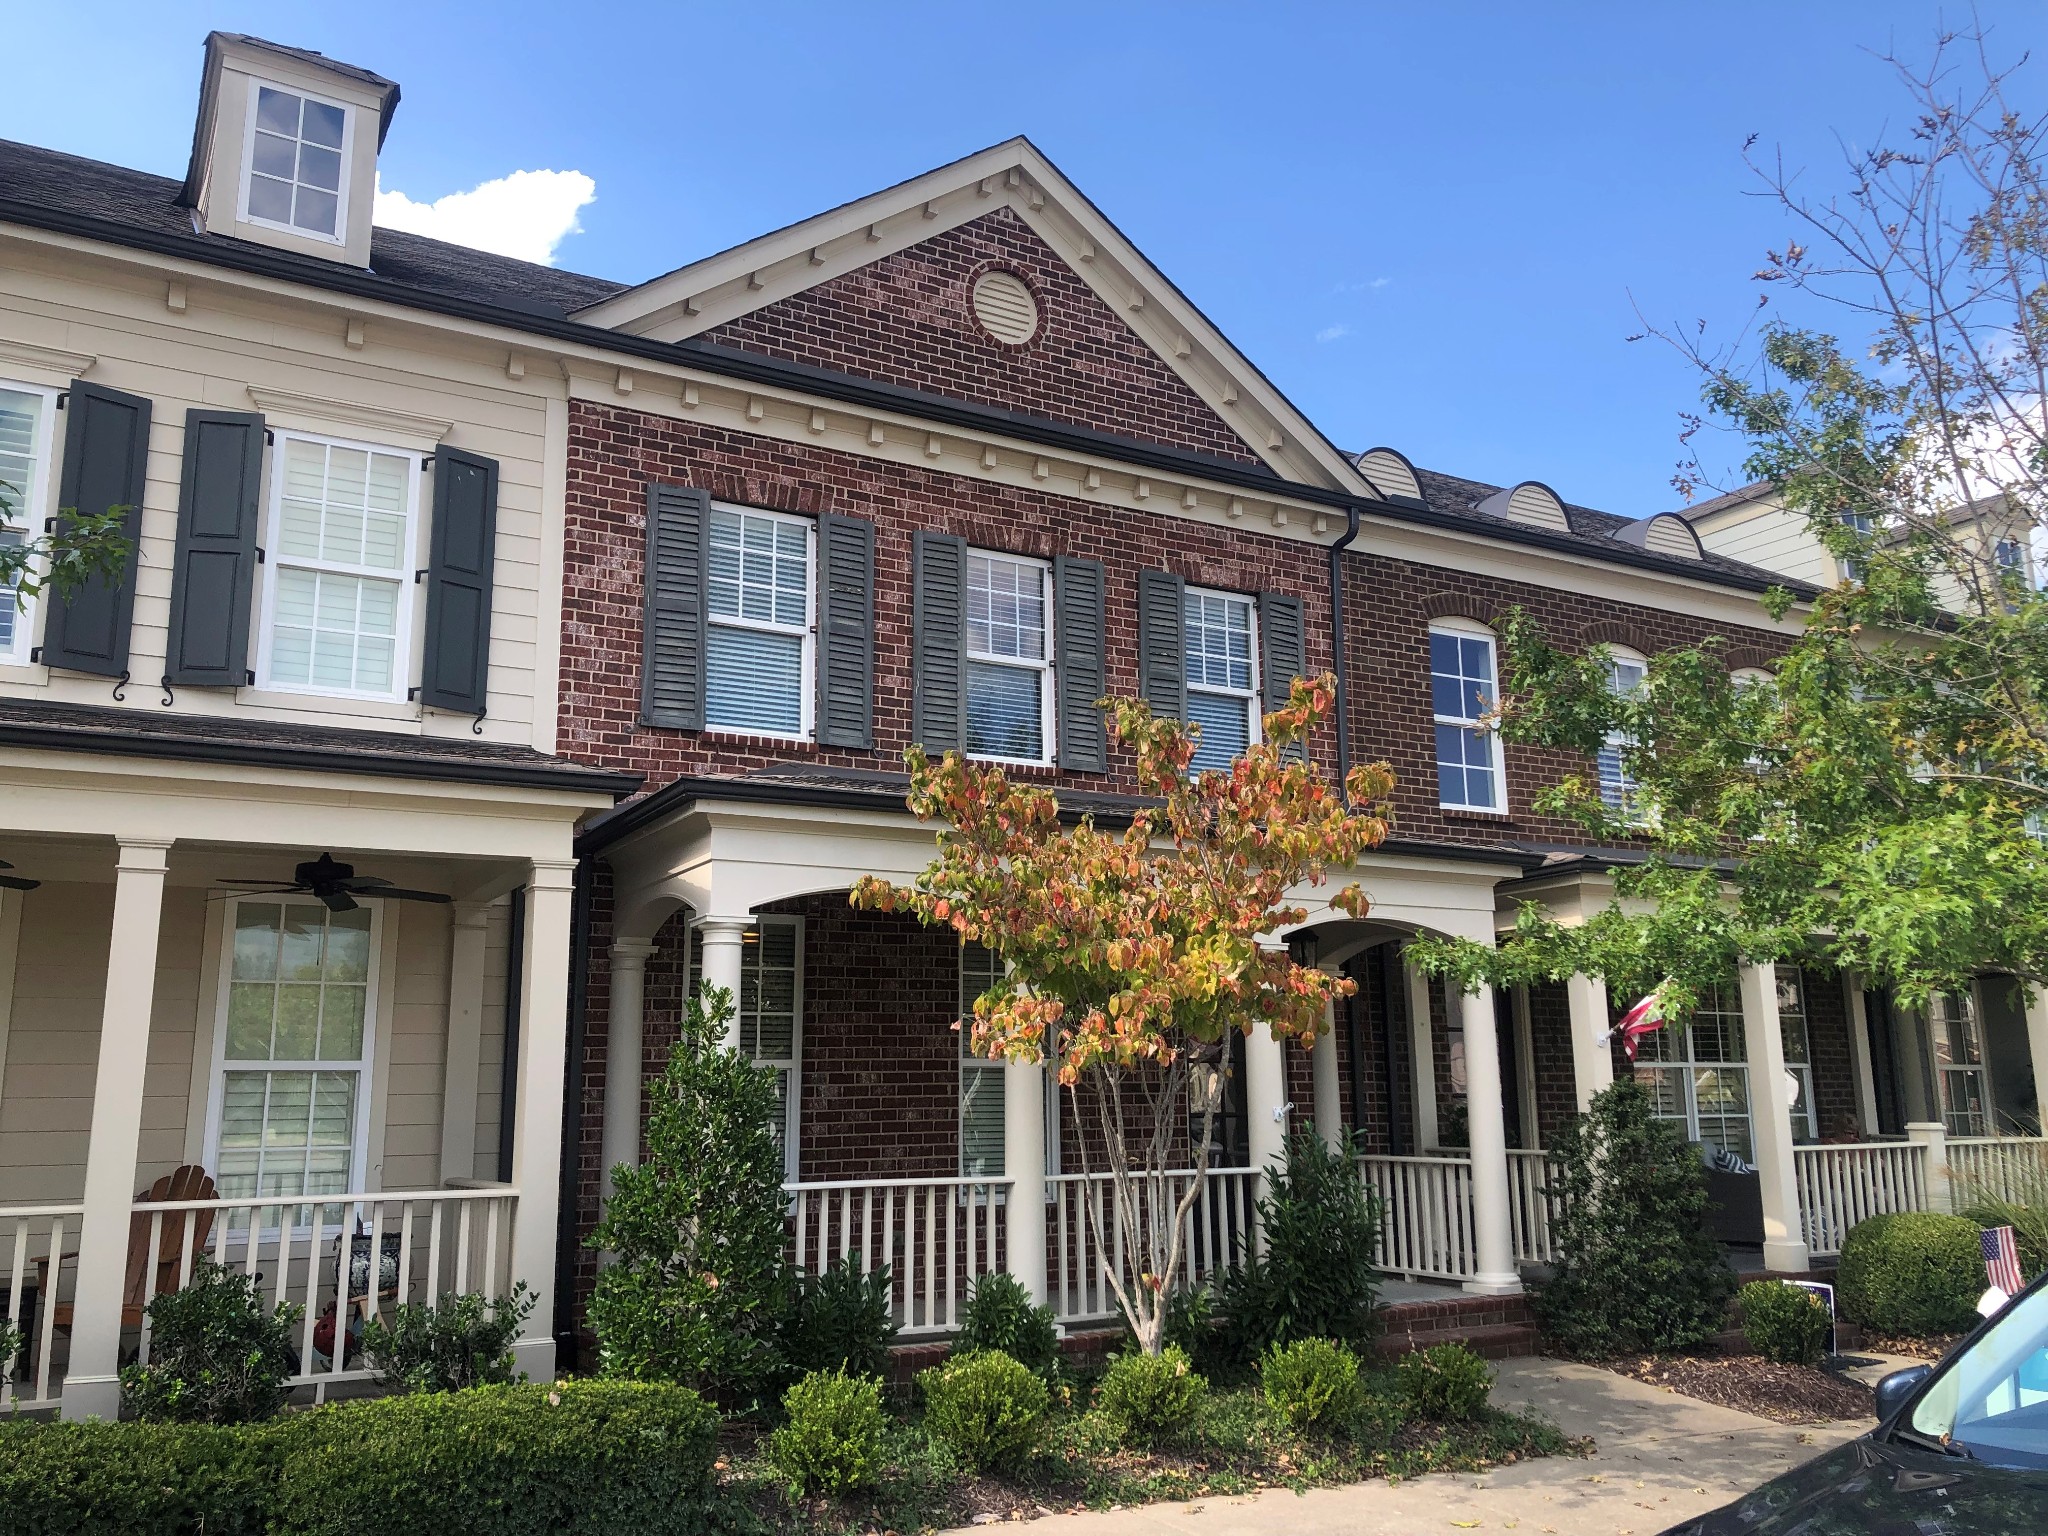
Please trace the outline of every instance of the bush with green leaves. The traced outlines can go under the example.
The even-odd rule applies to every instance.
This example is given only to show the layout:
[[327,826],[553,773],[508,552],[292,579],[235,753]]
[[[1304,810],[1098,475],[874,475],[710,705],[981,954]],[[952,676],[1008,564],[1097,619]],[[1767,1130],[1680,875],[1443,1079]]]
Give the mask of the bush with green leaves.
[[757,1407],[781,1372],[779,1337],[787,1293],[784,1264],[786,1206],[783,1155],[771,1129],[778,1112],[776,1074],[721,1043],[735,1006],[729,990],[705,987],[690,998],[664,1074],[651,1087],[645,1162],[613,1169],[614,1192],[589,1244],[617,1256],[599,1272],[588,1310],[603,1374],[617,1378],[681,1383],[735,1408]]
[[1327,1338],[1357,1346],[1367,1344],[1375,1333],[1379,1275],[1373,1264],[1382,1224],[1378,1198],[1357,1175],[1356,1148],[1348,1138],[1334,1150],[1310,1127],[1290,1136],[1284,1166],[1267,1170],[1267,1193],[1259,1199],[1260,1249],[1240,1266],[1220,1272],[1216,1297],[1232,1352],[1243,1361],[1257,1360],[1273,1346],[1304,1338]]
[[893,1265],[863,1272],[857,1255],[848,1251],[821,1273],[798,1275],[783,1326],[782,1350],[787,1368],[794,1374],[837,1369],[849,1374],[882,1378],[886,1373],[889,1348],[899,1328],[893,1314]]
[[964,1465],[975,1470],[1015,1467],[1037,1450],[1051,1398],[1042,1376],[1014,1358],[994,1349],[954,1355],[918,1376],[918,1385],[925,1399],[925,1429],[952,1448]]
[[1034,1303],[1023,1285],[1008,1272],[996,1271],[981,1276],[972,1287],[955,1349],[958,1354],[996,1350],[1025,1365],[1049,1383],[1056,1380],[1061,1366],[1059,1340],[1053,1307]]
[[771,1465],[784,1478],[792,1498],[818,1492],[840,1495],[875,1485],[882,1470],[885,1427],[878,1380],[831,1370],[811,1372],[790,1388],[782,1399],[785,1421],[769,1435],[766,1454]]
[[1485,1361],[1462,1344],[1446,1343],[1402,1356],[1395,1367],[1398,1381],[1417,1416],[1438,1422],[1463,1421],[1476,1419],[1485,1409],[1495,1374]]
[[2030,1281],[2048,1270],[2048,1169],[2008,1169],[2002,1187],[1994,1189],[1967,1181],[1958,1181],[1956,1188],[1959,1213],[1985,1229],[2012,1226],[2023,1276]]
[[[1167,1300],[1162,1335],[1162,1346],[1179,1347],[1199,1370],[1218,1368],[1229,1371],[1241,1363],[1217,1327],[1217,1306],[1213,1287],[1206,1283],[1176,1290]],[[1137,1337],[1125,1319],[1118,1342],[1110,1349],[1113,1355],[1142,1352]]]
[[1169,1345],[1158,1355],[1129,1352],[1114,1359],[1096,1388],[1095,1410],[1123,1442],[1143,1446],[1188,1430],[1207,1397],[1208,1383],[1195,1369],[1184,1349]]
[[1594,1096],[1586,1113],[1569,1119],[1561,1130],[1551,1158],[1551,1228],[1556,1256],[1552,1278],[1534,1289],[1532,1305],[1549,1346],[1570,1357],[1605,1358],[1629,1352],[1681,1350],[1700,1346],[1722,1330],[1734,1281],[1718,1244],[1705,1230],[1708,1196],[1703,1163],[1675,1125],[1656,1116],[1646,1090],[1624,1078]]
[[1260,1371],[1266,1401],[1295,1432],[1336,1429],[1348,1421],[1361,1394],[1357,1355],[1344,1345],[1325,1339],[1303,1339],[1271,1348],[1261,1362]]
[[1743,1331],[1750,1346],[1765,1359],[1782,1364],[1816,1366],[1821,1362],[1832,1323],[1826,1304],[1811,1291],[1776,1280],[1762,1280],[1743,1286],[1738,1295]]
[[411,1302],[394,1307],[388,1323],[380,1316],[365,1324],[362,1334],[362,1352],[384,1386],[394,1390],[445,1392],[510,1381],[513,1377],[512,1345],[536,1302],[524,1281],[519,1281],[510,1296],[492,1300],[477,1292],[446,1296],[434,1307]]
[[1979,1320],[1974,1306],[1987,1285],[1981,1246],[1981,1228],[1964,1217],[1925,1212],[1878,1215],[1860,1223],[1843,1239],[1836,1284],[1843,1316],[1883,1336],[1918,1337],[1967,1331]]
[[123,1411],[145,1422],[236,1424],[268,1419],[282,1407],[295,1366],[294,1331],[303,1309],[289,1302],[267,1312],[257,1277],[238,1273],[203,1256],[197,1258],[188,1285],[153,1297],[145,1310],[150,1326],[149,1362],[121,1370]]
[[16,1363],[16,1356],[25,1342],[22,1332],[15,1324],[3,1316],[0,1316],[0,1376],[11,1372]]

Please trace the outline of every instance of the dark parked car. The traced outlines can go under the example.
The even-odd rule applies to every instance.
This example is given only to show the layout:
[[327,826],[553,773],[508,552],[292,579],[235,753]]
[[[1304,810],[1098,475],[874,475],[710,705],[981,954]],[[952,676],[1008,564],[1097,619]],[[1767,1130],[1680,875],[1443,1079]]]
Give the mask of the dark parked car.
[[1955,1347],[1938,1365],[1904,1369],[1885,1378],[1877,1388],[1877,1429],[1784,1475],[1720,1510],[1671,1528],[1663,1536],[2042,1536],[2048,1532],[2048,1276],[2044,1276]]

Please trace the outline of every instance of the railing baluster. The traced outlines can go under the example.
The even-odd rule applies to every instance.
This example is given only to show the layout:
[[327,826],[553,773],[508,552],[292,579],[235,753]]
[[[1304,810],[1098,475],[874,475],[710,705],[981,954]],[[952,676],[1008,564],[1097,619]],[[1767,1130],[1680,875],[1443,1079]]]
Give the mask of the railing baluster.
[[399,1253],[397,1280],[397,1300],[400,1305],[409,1304],[413,1252],[414,1202],[408,1199],[401,1203]]
[[439,1299],[443,1289],[442,1272],[443,1203],[437,1201],[431,1205],[429,1236],[428,1284],[426,1294],[426,1305],[430,1311],[438,1311]]

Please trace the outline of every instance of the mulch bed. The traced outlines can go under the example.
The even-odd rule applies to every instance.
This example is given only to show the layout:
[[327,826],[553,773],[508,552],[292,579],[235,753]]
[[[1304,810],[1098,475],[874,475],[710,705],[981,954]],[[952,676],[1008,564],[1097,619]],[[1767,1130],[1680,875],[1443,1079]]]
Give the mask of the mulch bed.
[[1938,1334],[1925,1337],[1889,1337],[1866,1332],[1863,1338],[1862,1349],[1867,1352],[1887,1353],[1930,1362],[1938,1361],[1964,1335],[1960,1334]]
[[1779,1364],[1753,1356],[1640,1356],[1607,1362],[1609,1368],[1633,1378],[1677,1393],[1786,1424],[1805,1425],[1873,1417],[1873,1394],[1869,1388],[1819,1368]]

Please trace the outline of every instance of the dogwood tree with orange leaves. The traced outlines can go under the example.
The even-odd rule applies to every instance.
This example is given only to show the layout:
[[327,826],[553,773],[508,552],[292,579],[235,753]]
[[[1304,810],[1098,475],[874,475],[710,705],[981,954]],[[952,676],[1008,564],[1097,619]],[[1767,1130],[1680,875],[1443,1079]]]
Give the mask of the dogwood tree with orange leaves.
[[[1183,1262],[1183,1219],[1203,1188],[1230,1033],[1268,1022],[1277,1036],[1309,1045],[1327,1024],[1329,1004],[1355,984],[1294,962],[1272,938],[1308,916],[1290,895],[1326,883],[1387,835],[1378,808],[1393,786],[1385,764],[1353,768],[1345,795],[1300,746],[1333,709],[1334,679],[1295,680],[1285,706],[1264,717],[1264,736],[1224,770],[1190,771],[1197,739],[1181,721],[1157,717],[1138,699],[1104,699],[1114,737],[1134,755],[1145,804],[1120,831],[1063,822],[1055,794],[949,752],[938,762],[911,748],[909,807],[920,819],[943,822],[937,859],[907,888],[870,876],[852,891],[854,906],[910,913],[1000,954],[1008,973],[976,1001],[970,1030],[977,1054],[1017,1062],[1055,1061],[1079,1117],[1092,1109],[1099,1122],[1113,1191],[1113,1233],[1104,1234],[1094,1202],[1086,1202],[1098,1252],[1130,1255],[1132,1275],[1104,1271],[1129,1325],[1148,1354],[1161,1350],[1166,1306]],[[1367,901],[1350,883],[1328,897],[1331,908],[1362,916]],[[1083,1172],[1089,1172],[1089,1137],[1080,1137]],[[1185,1185],[1168,1174],[1192,1167]]]

